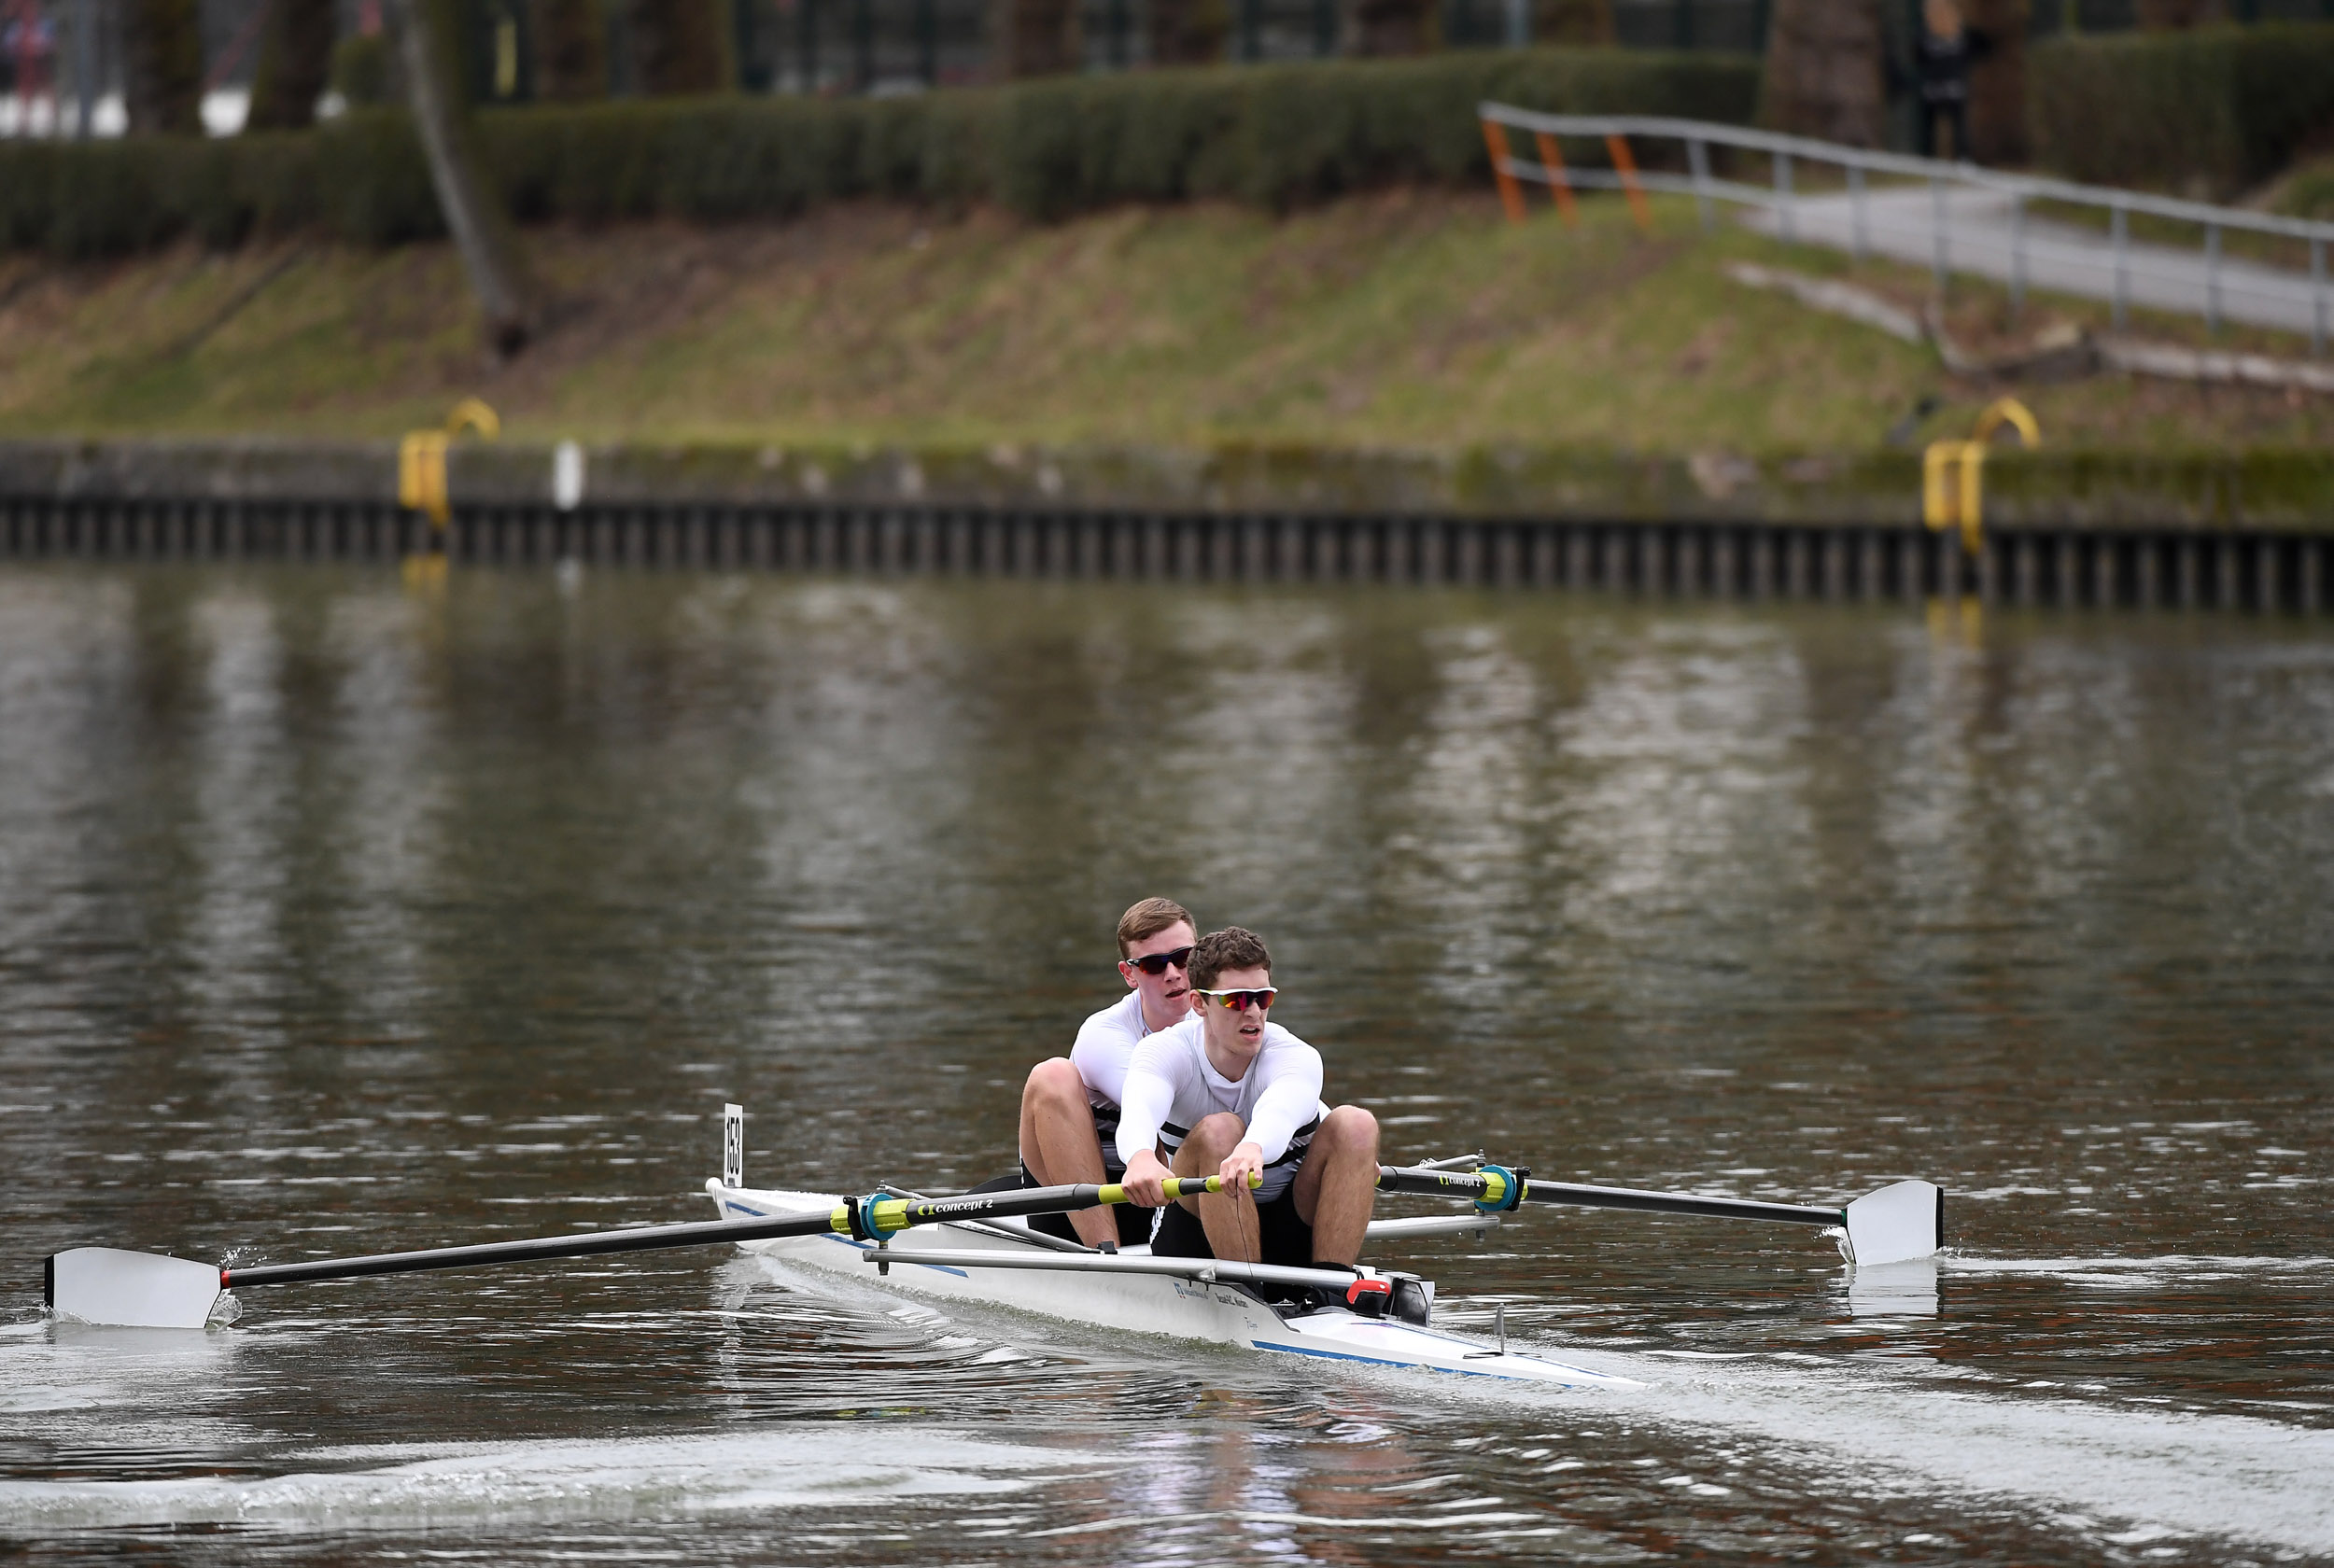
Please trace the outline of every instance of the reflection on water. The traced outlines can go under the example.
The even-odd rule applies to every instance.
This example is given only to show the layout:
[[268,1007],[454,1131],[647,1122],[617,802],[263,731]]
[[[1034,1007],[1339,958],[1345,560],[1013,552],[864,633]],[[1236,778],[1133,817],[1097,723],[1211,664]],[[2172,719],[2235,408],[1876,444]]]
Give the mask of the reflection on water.
[[[62,1560],[169,1533],[173,1556],[303,1561],[378,1550],[511,1558],[1152,1562],[1321,1559],[2257,1561],[2334,1551],[2327,954],[2334,927],[2334,644],[2303,624],[2139,617],[1957,617],[1396,592],[463,574],[436,600],[357,571],[40,570],[0,572],[0,1277],[19,1281],[0,1341],[0,1533]],[[1812,1233],[1559,1211],[1413,1250],[1457,1324],[1490,1324],[1646,1379],[1644,1395],[1539,1397],[1278,1365],[787,1278],[758,1263],[684,1254],[251,1292],[242,1327],[186,1340],[51,1328],[33,1312],[40,1254],[90,1239],[250,1261],[698,1215],[724,1099],[751,1108],[750,1177],[853,1187],[969,1185],[1011,1158],[1014,1086],[1112,991],[1110,920],[1154,889],[1272,939],[1288,1023],[1326,1048],[1334,1095],[1371,1104],[1401,1156],[1483,1147],[1551,1175],[1822,1201],[1917,1174],[1947,1184],[1953,1252],[1937,1267],[1851,1277]]]

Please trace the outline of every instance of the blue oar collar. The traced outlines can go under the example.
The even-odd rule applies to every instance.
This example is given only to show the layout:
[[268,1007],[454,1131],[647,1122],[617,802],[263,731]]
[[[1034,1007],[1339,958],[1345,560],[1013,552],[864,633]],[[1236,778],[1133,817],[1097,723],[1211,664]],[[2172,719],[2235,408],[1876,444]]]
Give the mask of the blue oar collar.
[[1475,1199],[1474,1206],[1480,1213],[1490,1213],[1511,1211],[1518,1208],[1523,1197],[1526,1184],[1525,1178],[1519,1170],[1495,1164],[1486,1164],[1477,1171],[1486,1182],[1485,1196]]

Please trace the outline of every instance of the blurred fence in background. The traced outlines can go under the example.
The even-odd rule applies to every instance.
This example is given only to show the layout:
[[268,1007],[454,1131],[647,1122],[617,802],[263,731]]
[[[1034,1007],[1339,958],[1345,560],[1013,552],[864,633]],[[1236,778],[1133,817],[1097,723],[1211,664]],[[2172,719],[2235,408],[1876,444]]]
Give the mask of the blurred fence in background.
[[[1754,226],[1779,239],[1847,249],[1859,262],[1874,255],[1930,265],[1939,295],[1956,272],[2006,283],[2015,313],[2031,287],[2109,302],[2116,329],[2125,329],[2133,307],[2201,318],[2214,333],[2229,320],[2309,335],[2313,355],[2324,355],[2334,322],[2334,281],[2327,271],[2334,222],[2313,222],[2242,209],[1983,169],[1970,163],[1893,154],[1725,124],[1655,117],[1548,114],[1488,102],[1480,107],[1510,217],[1520,222],[1526,212],[1516,181],[1544,184],[1568,220],[1570,188],[1672,192],[1694,197],[1707,228],[1717,202],[1752,209]],[[1612,167],[1587,165],[1577,148],[1604,143]],[[2135,240],[2133,220],[2150,224],[2156,242]],[[2230,239],[2252,243],[2243,259],[2226,254]],[[1510,154],[1510,132],[1536,156]],[[1744,177],[1763,161],[1765,184]],[[1716,168],[1713,153],[1738,155]]]

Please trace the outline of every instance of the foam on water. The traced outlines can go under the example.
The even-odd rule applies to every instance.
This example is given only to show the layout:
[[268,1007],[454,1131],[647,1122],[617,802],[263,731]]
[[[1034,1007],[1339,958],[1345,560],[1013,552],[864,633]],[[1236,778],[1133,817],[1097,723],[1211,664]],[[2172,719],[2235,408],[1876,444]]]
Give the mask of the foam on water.
[[303,1456],[311,1465],[354,1462],[359,1469],[311,1468],[259,1479],[218,1477],[114,1481],[0,1481],[0,1527],[19,1535],[126,1527],[226,1525],[294,1532],[385,1530],[679,1517],[1019,1491],[1033,1473],[1075,1463],[1073,1456],[939,1430],[888,1425],[879,1429],[796,1428],[629,1441],[569,1440],[519,1447],[481,1444],[317,1449]]
[[[2040,1390],[1970,1387],[1971,1368],[1930,1360],[1854,1359],[1800,1351],[1619,1351],[1554,1337],[1532,1347],[1587,1369],[1642,1381],[1643,1391],[1554,1392],[1408,1372],[1308,1369],[1308,1377],[1363,1379],[1432,1401],[1568,1412],[1585,1420],[1620,1419],[1764,1439],[1769,1461],[1799,1473],[1815,1491],[1845,1491],[1873,1499],[1957,1493],[2074,1528],[2164,1538],[2244,1539],[2313,1554],[2334,1552],[2334,1432],[2245,1416],[2185,1412]],[[2169,1256],[2156,1258],[2032,1260],[1965,1258],[1945,1260],[1954,1271],[2049,1272],[2082,1279],[2093,1273],[2200,1279],[2244,1271],[2303,1272],[2334,1265],[2334,1260]],[[1083,1352],[1089,1335],[1075,1326],[951,1302],[943,1316],[920,1301],[916,1318],[932,1333],[1019,1321]],[[767,1276],[865,1303],[899,1299],[879,1287],[755,1258]],[[1203,1359],[1219,1379],[1223,1353],[1197,1346],[1177,1355]]]
[[1941,1272],[1973,1277],[1990,1275],[2053,1277],[2091,1283],[2116,1282],[2139,1286],[2209,1282],[2246,1278],[2298,1278],[2334,1272],[2334,1256],[2277,1257],[2175,1254],[2150,1256],[2051,1257],[2038,1258],[1990,1257],[1948,1251],[1938,1255],[1937,1266]]
[[1877,1491],[1946,1488],[2045,1502],[2100,1517],[2194,1535],[2248,1538],[2316,1553],[2334,1550],[2334,1433],[2239,1416],[2161,1411],[1940,1386],[1933,1370],[1906,1375],[1866,1365],[1814,1367],[1732,1362],[1682,1368],[1643,1396],[1650,1412],[1667,1420],[1755,1432]]

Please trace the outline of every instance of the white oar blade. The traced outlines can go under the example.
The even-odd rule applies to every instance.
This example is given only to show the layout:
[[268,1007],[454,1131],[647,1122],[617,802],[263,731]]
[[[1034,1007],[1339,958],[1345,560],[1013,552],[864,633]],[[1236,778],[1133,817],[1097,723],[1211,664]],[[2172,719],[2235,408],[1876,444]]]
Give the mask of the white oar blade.
[[1942,1241],[1942,1190],[1933,1183],[1907,1180],[1851,1201],[1845,1210],[1851,1259],[1861,1268],[1933,1257]]
[[57,1316],[106,1326],[204,1329],[221,1294],[219,1267],[209,1263],[105,1248],[79,1248],[54,1254],[48,1261],[47,1303]]

